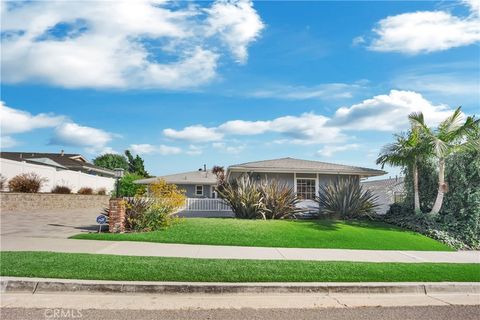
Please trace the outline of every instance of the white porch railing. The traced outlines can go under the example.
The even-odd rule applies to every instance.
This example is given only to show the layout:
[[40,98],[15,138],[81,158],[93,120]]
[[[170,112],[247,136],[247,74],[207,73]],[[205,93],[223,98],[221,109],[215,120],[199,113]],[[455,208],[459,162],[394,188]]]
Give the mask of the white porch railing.
[[202,198],[187,198],[185,202],[185,206],[179,210],[182,211],[191,211],[202,212],[206,211],[225,212],[230,212],[231,210],[230,206],[222,199]]

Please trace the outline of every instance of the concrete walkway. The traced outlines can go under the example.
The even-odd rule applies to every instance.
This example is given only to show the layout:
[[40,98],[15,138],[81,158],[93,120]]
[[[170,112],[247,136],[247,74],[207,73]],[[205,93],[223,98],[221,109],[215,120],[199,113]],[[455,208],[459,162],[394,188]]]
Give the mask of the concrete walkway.
[[121,255],[171,257],[200,258],[227,259],[253,259],[276,260],[300,260],[333,261],[385,262],[400,262],[411,263],[434,262],[457,263],[480,263],[480,251],[441,252],[435,251],[404,251],[382,250],[357,250],[335,249],[312,249],[224,246],[152,243],[146,242],[118,241],[78,240],[70,239],[48,238],[31,237],[2,236],[0,240],[1,251],[43,251]]

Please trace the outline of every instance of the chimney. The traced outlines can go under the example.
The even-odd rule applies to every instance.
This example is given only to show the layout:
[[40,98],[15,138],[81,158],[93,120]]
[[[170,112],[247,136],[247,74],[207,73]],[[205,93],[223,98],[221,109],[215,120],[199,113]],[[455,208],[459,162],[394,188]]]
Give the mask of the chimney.
[[204,164],[203,166],[204,168],[205,173],[207,171],[206,166],[206,164]]
[[63,156],[64,156],[64,150],[62,148],[60,155]]

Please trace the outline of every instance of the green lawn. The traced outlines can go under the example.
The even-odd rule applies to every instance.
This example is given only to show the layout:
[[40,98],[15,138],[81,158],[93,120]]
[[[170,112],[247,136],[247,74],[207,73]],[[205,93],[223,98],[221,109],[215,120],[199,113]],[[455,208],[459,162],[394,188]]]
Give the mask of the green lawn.
[[418,263],[379,263],[345,262],[290,261],[276,260],[234,260],[175,258],[89,254],[38,252],[0,252],[1,266],[0,275],[5,276],[106,280],[173,281],[214,282],[352,282],[383,281],[387,282],[414,281],[427,281],[431,282],[448,281],[480,281],[480,264]]
[[253,220],[190,218],[165,230],[153,232],[116,234],[102,233],[83,233],[72,237],[76,239],[88,239],[126,241],[138,241],[172,243],[223,245],[269,247],[325,248],[388,250],[453,251],[453,249],[439,242],[422,235],[390,225],[378,222],[356,221],[310,220],[306,221],[290,220]]

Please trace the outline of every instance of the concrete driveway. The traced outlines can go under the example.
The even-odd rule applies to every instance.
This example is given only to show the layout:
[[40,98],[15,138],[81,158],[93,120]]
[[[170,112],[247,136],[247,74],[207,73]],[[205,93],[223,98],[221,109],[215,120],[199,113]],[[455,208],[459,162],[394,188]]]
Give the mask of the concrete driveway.
[[[59,210],[31,211],[25,212],[21,211],[11,212],[0,212],[0,235],[4,241],[9,237],[24,237],[47,238],[65,238],[83,232],[98,230],[98,226],[95,219],[101,212],[103,208],[78,208],[80,209]],[[108,226],[104,226],[105,231]]]

